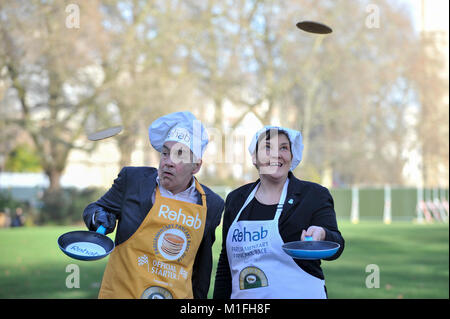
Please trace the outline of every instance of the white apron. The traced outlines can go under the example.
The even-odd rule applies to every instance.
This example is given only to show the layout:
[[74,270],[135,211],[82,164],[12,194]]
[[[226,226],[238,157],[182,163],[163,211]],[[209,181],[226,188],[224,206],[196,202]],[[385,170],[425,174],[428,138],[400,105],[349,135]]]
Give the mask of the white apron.
[[232,290],[231,299],[257,299],[326,299],[325,281],[315,277],[302,270],[291,257],[282,250],[283,241],[279,232],[278,223],[286,196],[289,179],[287,179],[282,192],[274,220],[238,221],[241,213],[254,197],[259,185],[256,186],[243,205],[230,227],[226,240],[227,253],[232,277]]

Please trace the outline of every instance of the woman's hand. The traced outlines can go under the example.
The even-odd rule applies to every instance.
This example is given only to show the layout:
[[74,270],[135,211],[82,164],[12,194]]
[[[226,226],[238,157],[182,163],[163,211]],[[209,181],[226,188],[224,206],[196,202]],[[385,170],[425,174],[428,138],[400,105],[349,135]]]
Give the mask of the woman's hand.
[[325,230],[321,227],[317,226],[310,226],[306,231],[304,230],[302,231],[301,238],[302,241],[306,239],[304,238],[307,236],[311,236],[314,241],[321,241],[325,239],[326,234]]

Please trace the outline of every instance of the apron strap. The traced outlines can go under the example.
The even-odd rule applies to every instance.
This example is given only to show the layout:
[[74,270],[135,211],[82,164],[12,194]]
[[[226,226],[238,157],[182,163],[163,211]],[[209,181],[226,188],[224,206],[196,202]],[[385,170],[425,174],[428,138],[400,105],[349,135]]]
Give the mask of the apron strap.
[[[289,182],[289,178],[287,177],[284,185],[283,188],[277,208],[274,220],[278,220],[280,216],[283,209],[284,203],[287,195],[287,191]],[[233,223],[238,221],[237,220],[239,219],[240,215],[245,208],[253,199],[260,185],[260,181],[247,198],[245,202],[239,211],[234,220]]]
[[201,195],[202,201],[202,206],[206,207],[207,206],[206,199],[206,194],[204,190],[201,185],[195,177],[193,177],[195,181],[196,189],[199,193]]
[[279,204],[278,204],[274,220],[278,221],[282,212],[285,200],[287,195],[287,191],[289,182],[289,177],[287,177],[287,178],[283,187],[283,189],[280,198]]

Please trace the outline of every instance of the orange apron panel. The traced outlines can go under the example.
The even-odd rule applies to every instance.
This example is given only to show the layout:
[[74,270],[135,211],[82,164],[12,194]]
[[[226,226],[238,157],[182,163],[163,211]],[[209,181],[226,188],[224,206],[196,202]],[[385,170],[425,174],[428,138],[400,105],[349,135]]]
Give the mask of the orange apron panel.
[[196,254],[202,240],[205,226],[207,209],[206,202],[206,196],[200,184],[195,180],[196,189],[202,195],[202,205],[194,204],[164,197],[160,195],[159,186],[156,189],[155,203],[135,233],[127,240],[116,247],[109,257],[98,298],[149,298],[153,299],[162,298],[177,298],[186,299],[193,298],[192,285],[192,269]]

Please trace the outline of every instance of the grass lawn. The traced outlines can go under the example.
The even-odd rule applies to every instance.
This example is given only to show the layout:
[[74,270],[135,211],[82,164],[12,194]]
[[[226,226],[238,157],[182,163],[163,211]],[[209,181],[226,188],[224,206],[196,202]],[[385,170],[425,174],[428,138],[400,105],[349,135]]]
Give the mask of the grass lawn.
[[[363,223],[356,225],[343,223],[340,227],[346,242],[346,247],[340,258],[334,261],[323,263],[327,288],[330,298],[443,298],[449,298],[449,225],[416,225],[409,223],[396,223],[389,225],[369,223]],[[366,284],[366,279],[372,272],[366,272],[366,267],[371,264],[378,265],[380,282],[379,288],[367,289]]]
[[[323,266],[329,298],[449,298],[449,224],[421,225],[400,222],[389,225],[373,222],[365,222],[355,225],[345,222],[340,222],[341,231],[346,241],[345,250],[338,260],[330,262],[324,261]],[[77,226],[67,227],[47,227],[0,229],[0,298],[96,298],[107,259],[89,262],[73,260],[63,254],[59,249],[56,242],[59,235],[67,231],[83,229]],[[80,272],[80,288],[66,288],[66,279],[71,273],[66,271],[66,267],[71,264],[78,264]],[[366,265],[377,264],[379,271],[379,288],[366,288],[366,277],[372,274],[366,271]],[[209,297],[211,297],[215,271],[221,244],[221,229],[217,228],[217,240],[214,246],[214,267]]]

